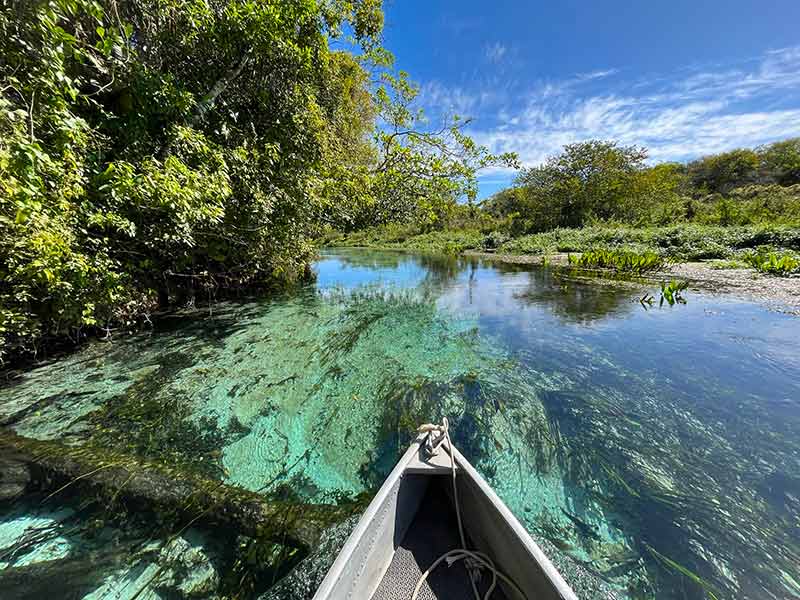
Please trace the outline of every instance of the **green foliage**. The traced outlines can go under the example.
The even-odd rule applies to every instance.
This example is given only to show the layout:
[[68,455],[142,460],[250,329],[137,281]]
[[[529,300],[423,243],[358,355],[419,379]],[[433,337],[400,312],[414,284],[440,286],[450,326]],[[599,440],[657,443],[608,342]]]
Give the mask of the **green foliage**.
[[526,222],[523,228],[527,231],[544,231],[559,227],[579,227],[593,220],[626,219],[631,217],[642,195],[652,193],[641,176],[645,169],[646,150],[636,147],[620,147],[615,142],[591,141],[565,146],[562,154],[548,159],[544,165],[523,170],[516,183],[518,191],[511,203]]
[[562,253],[584,253],[599,248],[628,251],[639,254],[651,252],[670,260],[683,261],[710,259],[737,260],[743,251],[766,245],[800,253],[800,229],[789,226],[737,226],[725,227],[693,224],[675,225],[667,227],[624,227],[590,226],[578,229],[562,228],[546,232],[513,238],[501,230],[493,230],[487,233],[475,228],[424,232],[415,224],[391,224],[345,234],[329,232],[320,242],[329,246],[359,246],[439,252],[447,242],[457,243],[463,250],[487,250],[509,255],[552,255]]
[[661,291],[660,306],[666,301],[671,306],[677,304],[686,304],[686,300],[682,297],[682,292],[686,290],[689,286],[689,282],[684,280],[671,280],[668,282],[661,282]]
[[440,230],[422,232],[418,226],[412,223],[391,223],[386,225],[373,227],[346,234],[331,232],[320,240],[325,245],[339,247],[369,247],[389,249],[398,249],[453,254],[466,250],[481,249],[484,238],[484,233],[476,229]]
[[761,149],[763,167],[769,177],[779,184],[784,186],[800,184],[800,137],[774,143]]
[[792,253],[777,253],[773,251],[768,247],[761,247],[753,251],[748,251],[742,255],[742,260],[746,263],[760,272],[781,276],[788,276],[795,273],[800,273],[800,256]]
[[591,141],[565,146],[561,153],[548,159],[543,165],[524,170],[511,188],[502,190],[482,203],[482,209],[496,219],[500,228],[514,237],[566,227],[575,228],[600,223],[639,226],[651,225],[662,226],[684,222],[695,222],[725,226],[764,223],[800,223],[800,140],[790,139],[753,150],[743,149],[706,157],[685,165],[668,163],[646,166],[646,149],[634,147],[622,147],[613,142]]
[[374,161],[348,166],[348,177],[359,180],[360,195],[352,210],[341,214],[341,218],[333,223],[340,229],[347,231],[393,222],[414,222],[427,229],[443,228],[459,209],[457,201],[465,197],[471,202],[477,194],[476,171],[494,165],[516,166],[516,157],[513,153],[495,155],[476,143],[463,132],[469,121],[456,116],[436,127],[432,127],[421,110],[415,107],[420,88],[410,81],[407,74],[401,71],[397,74],[383,71],[379,74],[380,81],[373,98],[378,124],[373,135]]
[[584,252],[598,247],[626,249],[639,252],[651,250],[664,256],[679,260],[722,259],[734,257],[739,251],[765,245],[800,251],[800,229],[787,226],[754,226],[724,227],[687,224],[664,227],[648,227],[644,228],[592,226],[579,229],[562,229],[516,238],[503,245],[498,251],[511,254],[538,254],[564,252]]
[[[306,0],[197,2],[193,0],[33,0],[0,9],[0,251],[0,359],[11,350],[35,352],[48,335],[80,337],[82,328],[130,325],[155,307],[187,302],[220,289],[288,284],[307,274],[315,240],[327,223],[345,229],[411,218],[430,230],[465,219],[455,200],[475,196],[477,168],[514,161],[513,155],[493,156],[462,133],[467,122],[458,118],[434,129],[412,105],[419,90],[404,73],[390,73],[391,56],[379,47],[383,20],[382,0]],[[345,33],[352,53],[331,50],[329,42]]]
[[775,184],[768,185],[749,185],[734,189],[727,196],[712,195],[693,203],[694,210],[693,221],[726,226],[765,223],[784,223],[791,224],[800,223],[800,184],[786,187]]
[[587,251],[579,255],[569,255],[569,263],[574,266],[585,268],[598,268],[611,269],[615,271],[640,275],[661,270],[667,265],[666,259],[654,252],[646,251],[641,253],[616,249],[596,249]]
[[689,164],[687,169],[689,177],[694,188],[709,193],[715,192],[725,193],[740,185],[753,183],[757,181],[758,170],[761,163],[760,157],[756,151],[747,149],[739,149],[728,152],[702,158]]
[[734,259],[729,260],[718,260],[714,261],[709,265],[711,269],[720,270],[727,270],[742,269],[747,267],[747,264],[740,260]]

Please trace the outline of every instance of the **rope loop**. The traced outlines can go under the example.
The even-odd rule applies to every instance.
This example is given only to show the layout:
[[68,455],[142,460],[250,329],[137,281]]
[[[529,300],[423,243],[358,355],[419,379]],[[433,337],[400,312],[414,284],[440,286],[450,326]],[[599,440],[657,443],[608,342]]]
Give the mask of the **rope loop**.
[[[438,425],[429,423],[421,425],[418,429],[418,433],[427,433],[425,440],[425,447],[426,454],[430,457],[438,454],[439,448],[446,438],[449,446],[449,424],[447,418],[444,416],[442,425]],[[432,435],[437,432],[439,435]]]

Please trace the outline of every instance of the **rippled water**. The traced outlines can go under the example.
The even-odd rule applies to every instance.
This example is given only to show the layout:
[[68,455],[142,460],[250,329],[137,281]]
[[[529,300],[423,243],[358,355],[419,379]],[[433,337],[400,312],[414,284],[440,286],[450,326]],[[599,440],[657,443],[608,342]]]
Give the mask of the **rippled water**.
[[[113,446],[144,458],[162,460],[271,496],[315,503],[342,502],[377,488],[409,441],[416,424],[449,416],[456,443],[537,539],[544,541],[573,580],[572,563],[624,598],[791,598],[800,596],[800,319],[690,289],[685,305],[645,308],[639,302],[648,284],[589,281],[563,270],[360,250],[330,250],[317,262],[317,284],[268,302],[218,303],[209,314],[162,319],[152,333],[96,345],[27,373],[0,390],[0,414],[24,436]],[[22,529],[51,517],[17,508],[0,521],[0,549]],[[109,591],[123,579],[147,582],[148,562],[135,573],[111,569],[97,580],[107,586],[90,597],[131,597],[133,593]],[[70,540],[59,535],[34,549],[43,556],[70,557]],[[186,547],[207,548],[213,542],[189,540]],[[17,561],[44,560],[28,554]]]

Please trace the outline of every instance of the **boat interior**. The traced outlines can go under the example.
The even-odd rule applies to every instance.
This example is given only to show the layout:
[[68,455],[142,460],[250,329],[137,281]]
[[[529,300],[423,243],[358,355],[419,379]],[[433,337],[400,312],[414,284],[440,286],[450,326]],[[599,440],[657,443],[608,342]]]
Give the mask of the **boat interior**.
[[[423,451],[421,438],[406,453],[371,503],[317,592],[315,600],[411,600],[419,580],[445,553],[463,548],[459,533],[455,500],[457,494],[467,551],[482,552],[511,583],[499,578],[490,596],[492,600],[578,600],[522,526],[473,467],[454,448],[452,458],[448,449],[432,454]],[[469,572],[475,573],[478,594],[481,600],[492,585],[492,569],[468,567],[463,559],[451,562],[441,561],[421,584],[416,600],[476,600]],[[453,471],[455,467],[456,494],[454,490]]]
[[[402,537],[398,541],[389,566],[371,600],[409,600],[422,574],[443,554],[451,550],[461,547],[452,496],[452,477],[448,474],[431,476],[411,475],[407,477],[420,478],[421,482],[410,484],[415,488],[421,483],[425,489],[421,492],[418,508]],[[462,559],[449,566],[444,563],[430,573],[420,589],[417,599],[422,600],[475,600],[467,568]],[[484,571],[476,586],[482,599],[491,582],[491,574]],[[492,595],[492,600],[507,600],[501,588],[497,587]],[[468,535],[467,544],[469,548],[477,547]]]

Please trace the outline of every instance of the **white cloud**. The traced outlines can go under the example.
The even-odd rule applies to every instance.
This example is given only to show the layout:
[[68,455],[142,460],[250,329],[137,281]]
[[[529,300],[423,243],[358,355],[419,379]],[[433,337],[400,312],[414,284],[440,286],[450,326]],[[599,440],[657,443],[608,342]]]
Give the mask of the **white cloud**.
[[[701,69],[693,68],[636,81],[624,81],[615,69],[599,70],[556,81],[537,82],[527,88],[507,89],[501,94],[494,93],[498,86],[475,85],[475,91],[462,88],[450,91],[450,103],[466,106],[477,118],[470,133],[480,142],[496,152],[517,151],[524,166],[536,165],[559,151],[564,144],[589,139],[613,139],[621,143],[647,146],[652,161],[687,160],[706,154],[743,146],[752,146],[782,138],[800,135],[800,46],[768,52],[760,57],[740,64]],[[439,100],[448,96],[445,86],[439,86]]]
[[491,63],[499,63],[507,53],[507,49],[504,45],[499,42],[496,42],[492,44],[485,46],[484,51],[484,55],[487,61]]
[[481,99],[481,92],[469,92],[460,87],[448,87],[436,81],[431,81],[421,86],[419,100],[426,108],[426,112],[434,116],[455,113],[461,115],[470,115],[478,106]]
[[597,70],[577,75],[576,79],[580,81],[586,81],[605,78],[616,74],[620,71],[617,69],[607,69],[603,70]]

